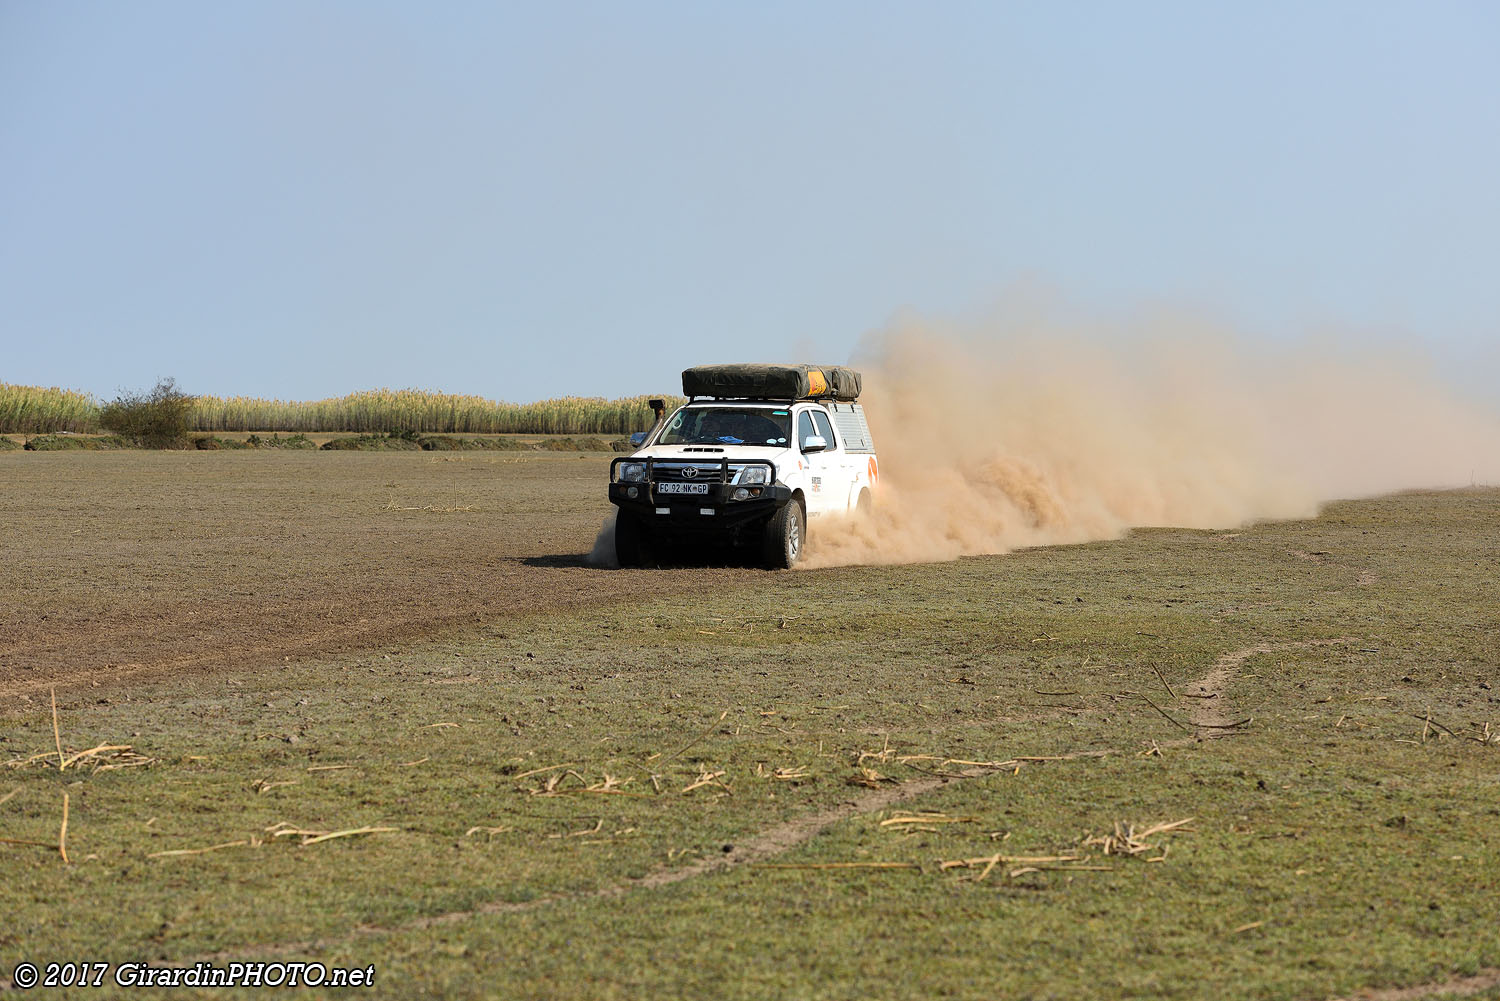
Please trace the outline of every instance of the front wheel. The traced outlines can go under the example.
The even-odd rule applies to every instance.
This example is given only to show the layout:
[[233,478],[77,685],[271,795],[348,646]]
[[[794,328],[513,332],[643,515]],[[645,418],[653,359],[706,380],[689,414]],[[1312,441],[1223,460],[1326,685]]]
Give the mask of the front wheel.
[[764,547],[765,564],[771,569],[789,569],[802,557],[806,531],[806,518],[800,501],[794,499],[786,504],[769,519],[765,528]]
[[617,561],[621,568],[641,567],[646,562],[649,550],[649,541],[644,527],[636,517],[623,511],[617,512],[614,534],[614,544]]

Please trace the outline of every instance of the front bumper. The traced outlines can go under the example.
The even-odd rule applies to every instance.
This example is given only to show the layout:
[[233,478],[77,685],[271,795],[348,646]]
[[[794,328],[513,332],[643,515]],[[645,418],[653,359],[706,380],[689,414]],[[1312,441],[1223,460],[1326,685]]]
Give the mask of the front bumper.
[[[659,493],[654,482],[611,482],[609,486],[609,500],[622,510],[637,515],[647,529],[663,528],[673,532],[723,533],[769,517],[791,500],[792,490],[780,482],[759,489],[760,495],[738,501],[730,499],[737,485],[724,483],[708,483],[708,493],[689,495]],[[634,498],[628,496],[629,488],[636,488],[638,496]]]

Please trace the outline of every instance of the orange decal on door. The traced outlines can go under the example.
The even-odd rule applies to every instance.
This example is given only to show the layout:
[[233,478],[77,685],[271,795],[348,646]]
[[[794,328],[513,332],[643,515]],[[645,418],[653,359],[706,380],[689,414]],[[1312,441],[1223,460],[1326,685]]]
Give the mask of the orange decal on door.
[[873,455],[868,462],[868,473],[870,481],[873,484],[877,481],[877,464],[876,459]]

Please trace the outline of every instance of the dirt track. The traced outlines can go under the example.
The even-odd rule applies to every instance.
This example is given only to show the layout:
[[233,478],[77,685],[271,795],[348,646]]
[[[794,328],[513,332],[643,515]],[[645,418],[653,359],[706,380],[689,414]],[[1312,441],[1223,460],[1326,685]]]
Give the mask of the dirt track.
[[404,641],[506,616],[634,599],[644,592],[681,591],[754,574],[738,568],[619,573],[589,568],[583,559],[610,508],[603,496],[608,458],[597,455],[448,456],[425,453],[233,452],[131,453],[16,453],[0,456],[0,516],[14,528],[0,537],[0,697],[27,697],[53,686],[169,671],[234,670]]

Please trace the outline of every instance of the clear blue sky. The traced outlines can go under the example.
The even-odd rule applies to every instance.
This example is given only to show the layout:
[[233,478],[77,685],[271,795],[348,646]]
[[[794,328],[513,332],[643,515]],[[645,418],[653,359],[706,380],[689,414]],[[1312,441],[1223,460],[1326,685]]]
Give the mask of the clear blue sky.
[[975,310],[1018,283],[1043,282],[1082,308],[1109,311],[1162,301],[1195,305],[1260,337],[1283,338],[1321,324],[1419,337],[1456,370],[1500,341],[1500,4],[1103,2],[401,3],[0,0],[0,382],[72,386],[107,396],[172,373],[189,392],[313,398],[378,386],[431,388],[508,399],[671,391],[682,366],[712,360],[845,360],[859,337],[904,307],[939,313]]

